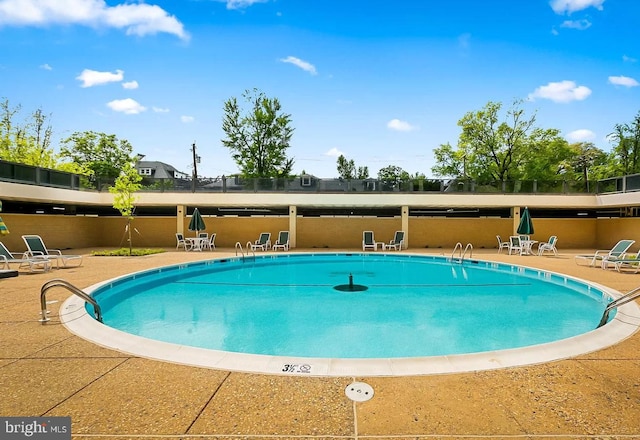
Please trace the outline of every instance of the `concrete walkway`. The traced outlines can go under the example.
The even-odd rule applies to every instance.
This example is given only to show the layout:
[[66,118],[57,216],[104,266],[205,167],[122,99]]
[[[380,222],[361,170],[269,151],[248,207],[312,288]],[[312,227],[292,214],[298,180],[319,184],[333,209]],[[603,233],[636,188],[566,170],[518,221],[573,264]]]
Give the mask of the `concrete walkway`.
[[[59,305],[69,296],[64,289],[51,289],[47,299],[59,302],[49,305],[53,321],[43,326],[39,321],[39,288],[49,279],[62,278],[82,288],[119,275],[156,266],[233,255],[230,249],[199,253],[175,251],[144,257],[94,257],[89,250],[76,250],[72,253],[86,253],[83,266],[39,274],[26,274],[0,281],[0,416],[71,416],[73,438],[109,439],[212,438],[362,438],[521,438],[525,439],[544,438],[640,438],[640,333],[608,349],[546,364],[472,373],[406,377],[328,378],[271,376],[190,367],[145,359],[102,348],[69,333],[57,317]],[[476,250],[474,258],[508,262],[556,271],[594,281],[624,292],[640,285],[640,275],[626,274],[575,265],[572,251],[555,257],[510,256],[491,250]],[[344,395],[345,387],[356,379],[372,385],[376,396],[368,402],[354,403]],[[450,254],[451,250],[426,250],[418,252]]]

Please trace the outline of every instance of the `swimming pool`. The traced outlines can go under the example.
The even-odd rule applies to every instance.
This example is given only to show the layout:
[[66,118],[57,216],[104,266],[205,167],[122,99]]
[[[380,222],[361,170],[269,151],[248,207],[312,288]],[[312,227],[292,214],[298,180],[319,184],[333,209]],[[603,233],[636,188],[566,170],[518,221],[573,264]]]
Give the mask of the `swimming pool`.
[[[144,341],[157,340],[163,354],[150,356],[199,365],[198,359],[213,356],[205,365],[244,371],[257,371],[274,373],[325,374],[339,375],[357,366],[358,375],[371,374],[415,374],[416,367],[427,361],[432,369],[452,368],[462,358],[474,357],[486,364],[482,368],[496,368],[516,362],[541,362],[538,352],[535,360],[528,358],[533,347],[554,351],[554,341],[561,339],[586,352],[579,340],[596,327],[611,292],[604,287],[585,283],[567,276],[511,265],[468,260],[461,264],[438,257],[386,254],[285,254],[278,256],[269,255],[245,260],[236,258],[215,260],[155,269],[95,286],[92,293],[103,309],[105,324],[121,330],[109,329],[108,333],[122,340],[120,350],[131,351],[131,344],[145,345]],[[378,372],[381,363],[387,371]]]

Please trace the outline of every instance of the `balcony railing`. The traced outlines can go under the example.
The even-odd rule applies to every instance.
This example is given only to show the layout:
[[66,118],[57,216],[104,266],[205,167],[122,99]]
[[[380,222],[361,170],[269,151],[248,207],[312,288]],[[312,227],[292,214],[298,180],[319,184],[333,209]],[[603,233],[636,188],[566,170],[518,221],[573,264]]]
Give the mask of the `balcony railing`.
[[[573,181],[561,180],[545,181],[529,180],[480,182],[469,179],[415,179],[392,181],[373,179],[354,179],[350,180],[330,178],[325,179],[307,175],[285,178],[242,178],[238,176],[209,178],[198,178],[195,183],[190,179],[156,179],[143,176],[141,192],[187,192],[210,193],[245,192],[260,193],[286,192],[307,193],[447,193],[506,194],[512,193],[529,194],[601,194],[640,191],[640,174],[626,176],[595,181]],[[114,181],[104,180],[91,181],[82,176],[76,174],[4,161],[0,160],[0,181],[88,191],[107,191]]]

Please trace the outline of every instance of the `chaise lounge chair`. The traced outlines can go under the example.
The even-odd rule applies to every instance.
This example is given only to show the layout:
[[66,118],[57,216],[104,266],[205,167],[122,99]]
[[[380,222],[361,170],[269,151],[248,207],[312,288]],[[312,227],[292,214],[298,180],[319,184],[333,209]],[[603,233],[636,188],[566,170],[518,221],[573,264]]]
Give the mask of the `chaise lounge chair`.
[[18,253],[10,252],[2,242],[0,242],[0,267],[10,270],[11,269],[10,264],[14,263],[19,265],[17,269],[28,268],[30,272],[46,272],[50,270],[52,266],[50,260],[44,257],[36,256],[29,258],[26,252],[24,253]]
[[390,244],[385,244],[385,249],[393,249],[398,251],[402,250],[404,243],[404,231],[396,231],[394,237],[389,243]]
[[276,242],[273,246],[273,250],[276,251],[281,248],[284,252],[289,250],[289,231],[280,231]]
[[545,242],[539,243],[538,248],[538,255],[543,255],[544,252],[553,252],[557,257],[557,251],[556,246],[557,240],[557,236],[551,236],[548,241],[549,242]]
[[252,243],[250,242],[247,243],[247,247],[255,251],[255,250],[259,249],[263,251],[269,250],[271,247],[270,233],[264,232],[260,234],[259,239]]
[[637,273],[640,271],[640,250],[635,254],[626,254],[619,258],[614,259],[610,259],[602,263],[607,267],[611,264],[613,264],[616,270],[620,272],[624,269],[630,269]]
[[577,265],[579,261],[588,261],[588,266],[595,266],[598,261],[600,262],[603,269],[608,266],[607,261],[622,258],[626,252],[633,244],[636,240],[621,240],[610,250],[597,250],[594,254],[584,255],[575,255],[575,260]]
[[365,251],[368,249],[375,250],[373,251],[377,250],[377,243],[375,242],[374,235],[373,231],[363,231],[362,249]]
[[23,235],[22,237],[28,249],[26,253],[29,258],[45,258],[56,262],[56,268],[60,268],[61,263],[63,267],[69,267],[68,265],[72,262],[77,263],[77,267],[81,265],[83,260],[83,255],[71,255],[63,254],[59,249],[47,249],[41,237],[37,235]]

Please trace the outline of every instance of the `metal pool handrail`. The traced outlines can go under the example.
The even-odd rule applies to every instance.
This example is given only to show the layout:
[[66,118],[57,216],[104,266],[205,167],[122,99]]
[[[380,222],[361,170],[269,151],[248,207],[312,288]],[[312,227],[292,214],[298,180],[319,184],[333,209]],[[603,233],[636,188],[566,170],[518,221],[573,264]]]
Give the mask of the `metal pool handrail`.
[[640,297],[640,287],[637,287],[619,298],[613,301],[607,305],[604,312],[597,329],[607,323],[609,316],[610,311],[622,305],[632,301]]
[[467,253],[468,250],[469,252],[469,257],[472,257],[473,251],[473,246],[471,243],[467,243],[463,251],[463,246],[461,242],[457,242],[452,252],[450,259],[450,261],[454,262],[454,256],[457,250],[459,249],[460,253],[460,257],[456,260],[460,263],[462,263]]
[[248,252],[251,251],[253,255],[253,256],[255,260],[255,252],[251,246],[250,247],[250,242],[248,242],[247,247],[247,254],[245,254],[244,250],[241,243],[240,242],[236,242],[235,247],[235,255],[238,256],[238,251],[239,251],[243,259],[243,261],[247,255],[248,257]]
[[47,316],[46,292],[53,287],[63,287],[81,298],[85,301],[90,303],[94,308],[95,317],[99,322],[103,323],[102,315],[100,307],[93,297],[92,297],[85,292],[68,282],[61,279],[54,279],[45,283],[41,288],[41,293],[40,297],[42,318],[40,320],[43,324],[50,320]]

